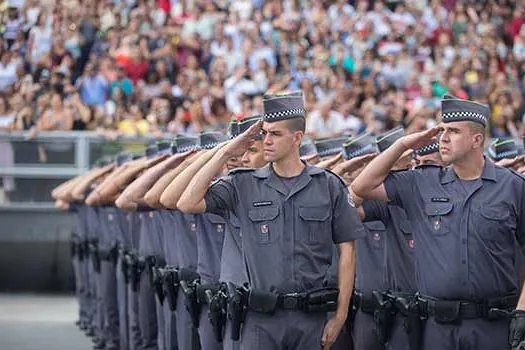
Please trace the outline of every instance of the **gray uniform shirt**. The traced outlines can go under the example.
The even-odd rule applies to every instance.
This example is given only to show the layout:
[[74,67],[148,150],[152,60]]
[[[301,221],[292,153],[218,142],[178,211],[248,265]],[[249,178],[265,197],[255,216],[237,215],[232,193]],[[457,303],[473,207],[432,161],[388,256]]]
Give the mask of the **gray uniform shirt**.
[[291,189],[288,190],[272,169],[271,165],[258,169],[242,169],[231,172],[229,176],[221,178],[211,186],[205,198],[207,210],[220,215],[230,210],[241,221],[242,245],[247,271],[252,287],[264,290],[276,289],[281,292],[299,292],[322,286],[328,269],[332,261],[332,244],[346,242],[362,237],[364,230],[355,210],[350,203],[348,192],[343,182],[335,175],[319,168],[307,165]]
[[183,267],[196,270],[197,266],[197,245],[196,240],[197,226],[194,215],[184,214],[177,210],[163,210],[161,215],[168,217],[163,222],[167,224],[164,234],[165,258],[168,264],[175,266]]
[[221,262],[220,281],[231,282],[240,285],[249,281],[246,274],[242,251],[242,246],[240,226],[240,221],[236,216],[230,213],[227,222],[225,235],[223,244]]
[[416,274],[414,265],[413,252],[415,245],[412,228],[405,212],[401,207],[387,204],[379,201],[366,201],[362,203],[365,214],[364,221],[380,220],[385,226],[384,244],[385,248],[383,253],[384,269],[384,278],[385,288],[394,292],[398,292],[413,293],[417,291],[416,278]]
[[197,271],[201,277],[202,283],[208,283],[215,282],[219,280],[221,261],[221,256],[226,226],[226,220],[222,217],[218,215],[204,213],[206,214],[195,215],[195,219],[197,227],[197,248],[198,258]]
[[523,177],[506,169],[496,166],[486,158],[481,177],[465,196],[461,194],[464,190],[452,168],[426,167],[414,170],[392,173],[388,176],[384,183],[387,194],[392,203],[401,205],[405,210],[414,228],[416,246],[415,251],[415,258],[421,272],[418,277],[419,290],[424,294],[439,298],[454,299],[476,299],[501,296],[519,291],[519,276],[514,266],[517,258],[515,246],[516,240],[522,247],[525,243],[525,226],[521,223],[525,216],[525,182]]
[[85,216],[87,232],[87,235],[89,239],[100,239],[99,226],[98,207],[90,206],[85,205]]
[[364,223],[366,233],[365,237],[356,240],[356,274],[355,289],[370,296],[373,290],[382,290],[386,287],[385,278],[385,256],[384,258],[385,244],[386,228],[383,222],[379,221],[373,221]]

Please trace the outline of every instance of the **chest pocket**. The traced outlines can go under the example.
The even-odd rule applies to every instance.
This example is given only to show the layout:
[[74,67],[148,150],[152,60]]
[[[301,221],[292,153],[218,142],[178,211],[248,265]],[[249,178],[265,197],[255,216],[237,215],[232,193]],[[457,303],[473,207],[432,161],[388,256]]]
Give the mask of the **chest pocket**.
[[404,242],[406,242],[406,246],[409,252],[412,252],[415,245],[414,237],[412,228],[409,222],[405,220],[400,223],[400,229],[403,236]]
[[493,241],[499,241],[507,239],[510,237],[511,232],[514,232],[516,226],[513,219],[510,214],[510,209],[506,206],[502,204],[495,205],[490,203],[484,203],[475,213],[476,220],[473,224],[478,225],[474,231],[478,232],[482,239]]
[[224,235],[226,223],[224,219],[217,215],[213,215],[213,214],[208,217],[212,227],[212,231],[211,233],[218,241],[222,241]]
[[367,222],[365,225],[369,232],[369,238],[370,246],[375,249],[383,249],[383,242],[386,230],[385,224],[381,221],[373,221],[371,222]]
[[330,213],[330,208],[328,204],[323,206],[307,207],[299,206],[299,215],[301,219],[299,231],[298,235],[299,239],[304,240],[310,244],[316,244],[324,241],[331,240],[330,219],[329,221]]
[[257,239],[258,243],[265,245],[275,242],[279,233],[279,229],[276,218],[279,214],[279,207],[264,207],[262,208],[256,208],[248,210],[248,216],[252,224],[252,230],[254,234]]
[[452,212],[453,207],[453,203],[435,203],[425,203],[425,213],[427,217],[427,223],[430,227],[431,232],[435,235],[444,235],[450,232],[451,219],[449,214]]

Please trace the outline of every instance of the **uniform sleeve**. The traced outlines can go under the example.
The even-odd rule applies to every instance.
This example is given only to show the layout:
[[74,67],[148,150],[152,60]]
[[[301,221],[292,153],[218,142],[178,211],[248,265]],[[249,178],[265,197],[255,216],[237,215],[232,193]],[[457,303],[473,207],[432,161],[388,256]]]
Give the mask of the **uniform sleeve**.
[[386,208],[387,204],[383,202],[375,200],[368,200],[363,202],[362,207],[364,211],[365,216],[363,222],[375,221],[379,221],[386,222],[387,209]]
[[206,204],[206,212],[216,214],[224,217],[226,213],[230,212],[234,212],[235,205],[236,201],[236,192],[235,187],[233,183],[233,178],[230,176],[225,176],[216,181],[211,185],[206,194],[204,199]]
[[412,197],[415,190],[416,177],[420,173],[414,170],[405,170],[407,171],[391,172],[384,181],[384,185],[386,193],[390,202],[388,203],[395,205],[403,206],[403,198],[407,199]]
[[338,180],[334,178],[333,181],[338,182],[333,187],[334,189],[332,197],[333,199],[332,234],[332,239],[335,244],[356,240],[365,236],[364,228],[351,199],[348,189]]

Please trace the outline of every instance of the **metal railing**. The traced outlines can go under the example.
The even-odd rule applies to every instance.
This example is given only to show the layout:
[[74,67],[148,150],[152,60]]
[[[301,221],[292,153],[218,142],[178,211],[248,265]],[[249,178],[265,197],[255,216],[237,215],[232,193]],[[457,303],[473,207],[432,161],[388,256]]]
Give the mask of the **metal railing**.
[[52,201],[50,192],[55,186],[69,178],[82,174],[101,157],[111,156],[125,150],[130,151],[142,151],[145,145],[153,141],[153,137],[132,138],[128,137],[121,137],[113,141],[105,138],[95,132],[74,131],[70,132],[42,132],[32,139],[28,132],[12,131],[14,132],[0,132],[0,180],[3,191],[0,196],[0,208],[15,210],[25,208],[36,208],[51,207]]

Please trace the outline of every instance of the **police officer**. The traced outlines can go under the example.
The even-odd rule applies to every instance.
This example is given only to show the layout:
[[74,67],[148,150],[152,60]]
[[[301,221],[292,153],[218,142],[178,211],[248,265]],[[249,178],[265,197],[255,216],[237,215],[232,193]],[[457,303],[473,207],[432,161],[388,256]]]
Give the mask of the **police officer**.
[[[230,213],[228,220],[227,230],[225,236],[221,259],[221,265],[220,280],[224,283],[233,283],[234,285],[241,286],[248,282],[248,278],[244,266],[242,247],[242,236],[239,219]],[[264,147],[262,139],[262,135],[255,135],[253,143],[247,151],[241,157],[241,166],[245,168],[252,168],[256,169],[261,168],[267,164],[264,158]],[[240,349],[240,341],[232,339],[232,323],[230,318],[227,318],[224,333],[223,346],[224,350],[236,350]],[[233,136],[236,137],[250,128],[250,127],[262,117],[256,116],[243,121],[242,125]]]
[[[224,321],[216,310],[210,316],[213,322],[208,321],[208,310],[207,299],[202,295],[208,288],[213,295],[218,293],[220,288],[218,283],[221,264],[221,255],[227,259],[239,257],[240,253],[233,247],[223,250],[224,232],[226,228],[226,222],[221,216],[211,214],[196,215],[197,225],[198,259],[198,272],[200,276],[200,284],[198,288],[201,304],[201,315],[199,325],[199,332],[202,349],[223,348],[219,342],[223,337]],[[176,178],[165,191],[161,200],[167,206],[175,205],[188,184],[198,171],[214,155],[218,147],[204,154]],[[241,158],[242,164],[260,163],[262,153],[261,134],[258,139]],[[256,116],[239,121],[239,130],[246,130],[262,117]],[[214,134],[202,134],[201,139],[201,147],[207,149],[218,144],[217,140],[211,143],[204,140],[203,137],[208,138]],[[235,271],[235,275],[242,274],[242,258],[238,258],[234,270],[241,270],[241,273]],[[230,341],[227,335],[226,346],[230,346]],[[227,255],[228,250],[232,250],[232,256]],[[236,237],[233,237],[232,243],[236,245],[235,241]],[[227,219],[232,223],[232,218]],[[233,260],[227,260],[230,264]]]
[[[179,341],[192,347],[191,342],[198,343],[195,339],[195,334],[183,303],[182,293],[176,293],[180,289],[178,283],[172,283],[172,279],[176,277],[176,270],[179,265],[178,241],[176,233],[190,230],[190,220],[186,220],[183,214],[177,211],[166,210],[160,203],[160,197],[167,186],[188,166],[195,160],[197,145],[194,138],[180,136],[175,139],[174,144],[176,154],[146,172],[138,181],[137,186],[150,189],[144,194],[143,200],[149,207],[157,209],[161,218],[163,254],[167,265],[159,271],[163,281],[164,291],[164,301],[163,305],[165,345],[166,349],[178,349],[178,332],[183,338]],[[177,322],[175,313],[176,309],[182,315],[182,319]],[[139,189],[136,193],[143,193],[144,189]],[[177,308],[177,301],[183,306]],[[191,246],[192,241],[188,240]]]
[[[415,243],[412,228],[404,210],[398,206],[388,205],[379,201],[364,201],[360,210],[364,222],[377,221],[381,222],[385,228],[384,242],[385,248],[381,258],[383,266],[383,290],[376,290],[375,299],[375,338],[379,340],[379,345],[383,347],[387,344],[389,349],[409,349],[409,340],[403,326],[413,320],[409,318],[408,309],[402,309],[411,302],[411,298],[417,290],[414,264],[412,256]],[[377,139],[377,148],[383,152],[391,146],[404,134],[401,127]],[[410,162],[410,156],[404,155],[394,166],[391,171],[400,171],[408,169]],[[415,152],[421,156],[427,156],[436,150],[436,147],[428,146],[424,149],[420,149]],[[414,331],[411,335],[413,345],[420,340],[414,337],[419,335]],[[411,332],[418,324],[406,328]],[[354,326],[354,330],[359,328],[357,320]],[[356,253],[359,257],[359,245]],[[363,270],[368,269],[365,264]],[[364,270],[364,274],[371,272]],[[358,199],[353,199],[359,204]],[[358,271],[360,270],[358,262]]]
[[114,164],[108,164],[108,160],[104,160],[104,162],[100,161],[96,166],[85,174],[79,176],[69,180],[55,188],[52,192],[53,198],[57,200],[57,206],[63,210],[70,210],[76,212],[76,217],[78,237],[75,242],[73,260],[77,293],[79,300],[79,313],[80,329],[86,331],[86,335],[90,336],[94,336],[94,330],[92,326],[93,318],[93,296],[91,292],[88,270],[91,263],[89,258],[88,243],[88,237],[86,217],[86,207],[84,203],[85,195],[90,189],[91,184],[104,176],[113,169]]
[[[387,279],[388,275],[385,258],[387,234],[387,228],[380,216],[364,215],[367,234],[365,238],[356,241],[356,276],[354,300],[353,306],[355,314],[352,329],[352,336],[355,349],[384,349],[386,344],[385,333],[386,329],[385,310],[378,308],[380,300],[376,299],[382,296],[382,291],[387,289]],[[389,144],[403,133],[403,129],[395,129],[373,140],[367,133],[345,144],[345,154],[348,159],[363,155],[369,152],[375,152],[376,145],[379,150],[388,148]]]
[[[519,310],[525,309],[525,297],[517,304],[520,288],[519,277],[513,267],[516,241],[523,247],[525,231],[522,221],[525,216],[524,197],[525,183],[523,178],[509,170],[497,167],[483,156],[485,129],[490,113],[489,107],[476,103],[445,96],[442,102],[442,124],[437,128],[405,136],[371,162],[351,185],[354,193],[362,198],[383,200],[402,206],[411,220],[415,235],[415,260],[418,267],[418,289],[421,294],[419,306],[422,318],[427,318],[424,329],[423,349],[503,349],[508,347],[509,322],[500,311],[515,307]],[[426,167],[411,171],[389,172],[392,166],[405,151],[426,146],[440,132],[440,153],[444,163],[452,164],[446,168]],[[513,345],[521,340],[519,332],[523,330],[521,311],[515,311],[510,329]]]
[[[264,157],[272,164],[263,168],[234,171],[227,177],[221,179],[208,190],[209,183],[231,156],[241,156],[253,142],[252,138],[260,132],[262,123],[258,123],[216,153],[212,159],[200,170],[180,199],[178,206],[182,211],[223,213],[230,210],[240,219],[243,236],[242,243],[246,266],[251,286],[247,316],[243,327],[242,346],[246,348],[261,347],[267,349],[287,347],[292,349],[315,348],[320,344],[327,349],[334,342],[346,319],[353,280],[353,239],[361,237],[364,233],[355,210],[350,205],[346,188],[339,178],[329,172],[306,165],[300,161],[299,149],[304,130],[304,110],[302,94],[268,96],[264,101]],[[326,323],[326,302],[315,305],[313,294],[302,294],[310,290],[321,288],[327,269],[332,261],[332,247],[330,239],[337,244],[340,256],[339,269],[339,295],[336,315]],[[321,311],[308,313],[298,310],[311,310],[315,308]],[[334,294],[326,290],[326,298],[332,298]]]
[[[165,223],[171,227],[166,234],[166,244],[168,248],[166,256],[167,266],[172,270],[176,277],[177,292],[175,298],[174,305],[169,312],[175,311],[177,341],[179,349],[200,349],[200,342],[198,332],[195,326],[196,321],[188,311],[186,306],[195,307],[185,296],[178,280],[183,279],[185,283],[191,284],[197,277],[197,226],[194,215],[186,215],[177,210],[164,210]],[[177,149],[178,152],[185,152],[200,149],[199,137],[179,135],[176,139]],[[181,174],[180,171],[171,181],[164,190],[164,192],[169,189],[172,184]],[[162,206],[167,209],[173,208],[163,201],[161,196],[159,200]],[[190,164],[200,157],[204,152],[201,151],[199,155],[192,159]],[[180,169],[181,172],[186,169]]]

